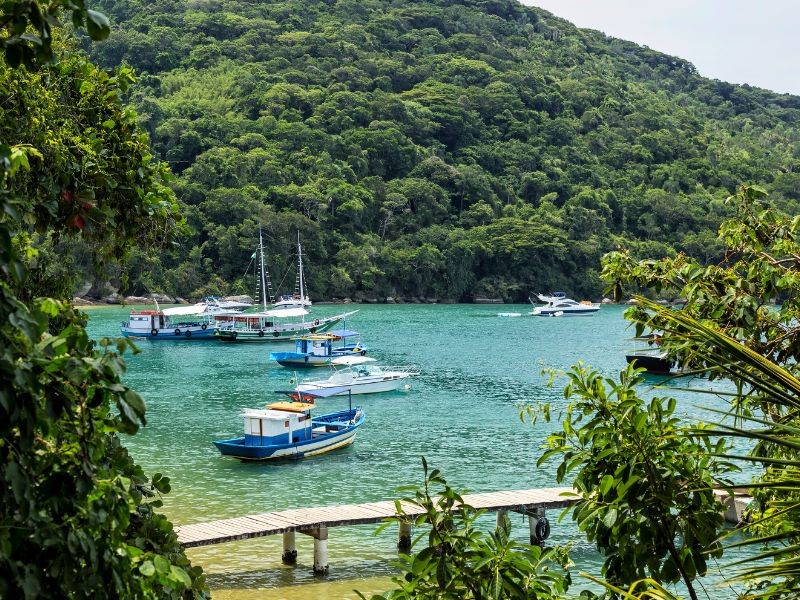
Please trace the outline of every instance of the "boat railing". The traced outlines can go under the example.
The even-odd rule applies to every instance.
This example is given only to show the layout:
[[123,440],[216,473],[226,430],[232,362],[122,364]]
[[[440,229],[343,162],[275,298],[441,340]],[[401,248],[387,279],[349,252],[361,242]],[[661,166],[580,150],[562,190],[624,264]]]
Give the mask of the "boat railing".
[[420,368],[416,365],[370,365],[371,368],[376,369],[380,369],[380,371],[384,373],[389,372],[400,372],[407,373],[413,376],[422,374]]

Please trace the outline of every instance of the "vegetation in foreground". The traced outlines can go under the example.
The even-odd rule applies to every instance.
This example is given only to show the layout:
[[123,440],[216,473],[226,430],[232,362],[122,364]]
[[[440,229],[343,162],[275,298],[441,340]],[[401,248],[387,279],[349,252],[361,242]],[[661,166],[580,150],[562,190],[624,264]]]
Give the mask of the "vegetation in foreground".
[[0,482],[0,598],[178,598],[207,596],[202,569],[190,565],[168,521],[157,512],[161,496],[169,491],[169,479],[158,473],[148,478],[125,449],[121,440],[145,422],[143,398],[120,382],[125,365],[121,354],[133,346],[123,340],[89,340],[84,317],[67,303],[69,263],[45,249],[79,238],[99,261],[121,256],[135,243],[153,244],[171,239],[181,222],[173,192],[165,185],[163,165],[153,160],[134,113],[120,102],[130,80],[129,71],[107,74],[59,43],[58,19],[70,19],[76,27],[85,27],[94,40],[109,35],[108,19],[76,0],[65,11],[60,2],[9,2],[0,7],[1,38],[0,87],[4,99],[0,126]]

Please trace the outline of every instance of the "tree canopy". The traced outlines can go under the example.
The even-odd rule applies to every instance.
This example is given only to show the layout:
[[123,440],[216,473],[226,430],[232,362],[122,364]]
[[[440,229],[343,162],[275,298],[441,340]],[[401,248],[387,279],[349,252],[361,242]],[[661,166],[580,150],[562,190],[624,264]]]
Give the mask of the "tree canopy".
[[[308,258],[310,288],[315,297],[425,296],[463,300],[486,295],[521,301],[531,292],[562,288],[579,296],[600,297],[599,258],[622,245],[639,257],[666,257],[682,252],[708,264],[723,258],[714,233],[731,209],[723,202],[741,182],[764,185],[774,204],[792,213],[800,197],[797,173],[799,98],[702,78],[689,62],[595,32],[578,28],[543,11],[513,1],[313,2],[252,3],[239,0],[200,2],[103,0],[100,5],[111,19],[112,37],[90,49],[101,65],[129,64],[141,79],[130,95],[156,152],[178,176],[174,188],[193,232],[158,254],[160,270],[143,259],[129,264],[130,284],[184,296],[197,295],[214,276],[222,277],[220,292],[249,291],[242,279],[260,223],[266,230],[270,268],[279,271],[288,266],[296,230],[300,230]],[[425,270],[397,268],[408,253],[427,245],[438,252]]]

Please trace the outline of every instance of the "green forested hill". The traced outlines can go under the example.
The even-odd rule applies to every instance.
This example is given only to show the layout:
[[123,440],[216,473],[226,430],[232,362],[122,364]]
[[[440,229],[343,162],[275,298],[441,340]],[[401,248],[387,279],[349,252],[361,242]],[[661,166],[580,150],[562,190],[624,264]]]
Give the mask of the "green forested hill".
[[721,256],[716,227],[729,210],[723,200],[741,183],[761,183],[782,208],[795,212],[800,198],[800,98],[701,78],[689,62],[575,26],[511,0],[411,1],[104,0],[97,5],[110,16],[115,28],[109,40],[92,48],[94,58],[106,67],[128,62],[140,76],[132,97],[155,151],[171,165],[193,233],[176,248],[160,256],[135,255],[128,265],[130,284],[184,296],[251,291],[251,280],[242,278],[256,243],[259,223],[264,227],[273,279],[280,279],[290,263],[295,230],[301,231],[313,298],[419,296],[461,300],[486,295],[521,301],[531,292],[563,289],[581,297],[600,297],[599,258],[619,245],[656,258],[679,250],[712,262]]

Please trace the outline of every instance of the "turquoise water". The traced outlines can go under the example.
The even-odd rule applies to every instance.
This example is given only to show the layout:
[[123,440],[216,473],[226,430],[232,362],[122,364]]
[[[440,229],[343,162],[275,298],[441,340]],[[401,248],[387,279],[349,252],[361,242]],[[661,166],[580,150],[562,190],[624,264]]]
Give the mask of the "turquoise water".
[[[271,392],[289,387],[293,372],[268,361],[269,351],[292,348],[292,344],[228,344],[216,341],[140,342],[141,353],[130,357],[125,381],[147,400],[147,427],[124,442],[149,475],[159,471],[171,477],[172,491],[165,499],[164,511],[176,525],[282,509],[395,499],[397,486],[422,483],[421,455],[456,488],[473,492],[556,486],[553,471],[535,467],[540,447],[554,424],[520,422],[518,404],[544,402],[563,407],[563,378],[550,388],[543,368],[567,369],[580,360],[611,377],[625,367],[624,353],[631,348],[632,331],[623,318],[623,306],[604,306],[592,317],[548,318],[527,316],[530,305],[362,305],[346,326],[361,332],[370,354],[385,365],[416,365],[421,371],[410,390],[353,397],[364,409],[367,419],[350,448],[299,461],[274,464],[251,464],[221,457],[210,440],[242,435],[241,408],[261,406],[277,397]],[[329,544],[330,574],[324,580],[312,576],[313,546],[311,538],[298,536],[298,567],[282,566],[280,536],[194,549],[188,555],[205,569],[215,598],[352,598],[354,588],[366,593],[388,589],[395,554],[396,532],[391,528],[377,536],[372,525],[332,529]],[[573,556],[578,569],[597,572],[600,562],[592,547],[579,537],[569,519],[559,524],[553,512],[551,543],[575,542]],[[116,336],[129,308],[90,308],[90,333],[95,337]],[[698,403],[723,407],[723,402],[695,395],[681,404],[681,411],[696,416]],[[347,397],[320,400],[318,413],[347,408]],[[527,524],[523,517],[512,515],[516,536],[527,542]],[[342,306],[314,306],[314,316],[341,313]],[[497,312],[523,312],[522,318],[497,317]],[[301,376],[323,376],[324,370],[311,370]]]

